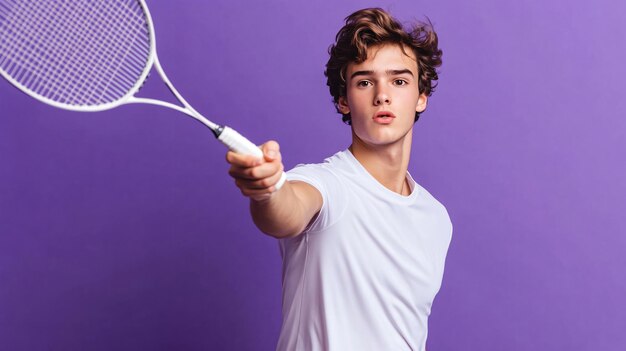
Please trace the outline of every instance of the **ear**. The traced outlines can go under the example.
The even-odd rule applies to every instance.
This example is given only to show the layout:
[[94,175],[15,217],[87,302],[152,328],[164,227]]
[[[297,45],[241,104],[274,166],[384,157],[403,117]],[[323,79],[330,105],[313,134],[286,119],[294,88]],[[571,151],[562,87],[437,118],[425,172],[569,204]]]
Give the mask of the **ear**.
[[427,102],[428,98],[425,94],[421,94],[418,99],[417,105],[416,108],[416,112],[420,113],[424,111],[425,110],[427,106]]
[[347,98],[345,96],[341,96],[338,100],[338,107],[340,112],[345,115],[346,114],[350,113],[350,109],[347,102]]

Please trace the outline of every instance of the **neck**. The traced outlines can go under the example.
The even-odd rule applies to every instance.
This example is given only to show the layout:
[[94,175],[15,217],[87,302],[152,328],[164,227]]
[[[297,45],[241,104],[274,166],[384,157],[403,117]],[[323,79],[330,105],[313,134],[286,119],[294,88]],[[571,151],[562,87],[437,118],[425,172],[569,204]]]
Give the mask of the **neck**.
[[387,188],[392,191],[405,196],[410,195],[410,189],[407,179],[407,173],[410,157],[412,134],[410,131],[404,138],[396,143],[385,145],[373,145],[365,143],[353,133],[353,141],[349,149],[362,166],[380,183]]

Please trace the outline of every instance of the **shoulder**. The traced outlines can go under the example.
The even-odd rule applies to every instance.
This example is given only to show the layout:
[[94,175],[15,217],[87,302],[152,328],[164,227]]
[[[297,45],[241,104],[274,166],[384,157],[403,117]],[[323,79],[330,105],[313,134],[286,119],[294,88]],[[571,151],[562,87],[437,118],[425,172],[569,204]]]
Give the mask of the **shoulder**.
[[287,178],[291,181],[303,181],[308,183],[319,189],[330,186],[330,185],[341,181],[342,177],[349,169],[349,160],[346,154],[346,151],[341,151],[327,158],[321,163],[299,164],[287,172]]
[[306,183],[316,189],[320,194],[322,198],[322,205],[318,215],[314,221],[307,227],[306,231],[317,231],[328,227],[337,221],[342,215],[349,200],[349,194],[346,190],[347,177],[349,177],[350,165],[350,161],[346,156],[345,151],[341,151],[326,159],[322,163],[300,164],[287,172],[287,179],[292,182],[296,181]]
[[414,182],[415,190],[419,192],[419,197],[418,206],[428,208],[428,213],[430,213],[434,225],[446,232],[449,241],[452,234],[453,228],[449,214],[446,207],[425,188],[416,182]]

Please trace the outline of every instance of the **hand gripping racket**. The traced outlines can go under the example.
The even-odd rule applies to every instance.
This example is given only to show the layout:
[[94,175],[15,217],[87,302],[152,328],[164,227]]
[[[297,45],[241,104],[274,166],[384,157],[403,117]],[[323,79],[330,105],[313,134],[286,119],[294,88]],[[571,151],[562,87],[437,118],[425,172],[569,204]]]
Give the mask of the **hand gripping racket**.
[[[178,93],[165,74],[158,60],[153,23],[146,3],[142,0],[0,0],[0,74],[15,86],[35,99],[59,108],[77,111],[101,111],[132,103],[153,104],[177,110],[199,121],[211,129],[215,136],[231,150],[237,153],[252,155],[262,159],[264,154],[257,146],[231,128],[214,123],[202,116]],[[180,106],[159,100],[134,96],[145,82],[153,66],[165,84],[182,105]],[[286,177],[284,172],[276,186],[277,190],[284,184]]]

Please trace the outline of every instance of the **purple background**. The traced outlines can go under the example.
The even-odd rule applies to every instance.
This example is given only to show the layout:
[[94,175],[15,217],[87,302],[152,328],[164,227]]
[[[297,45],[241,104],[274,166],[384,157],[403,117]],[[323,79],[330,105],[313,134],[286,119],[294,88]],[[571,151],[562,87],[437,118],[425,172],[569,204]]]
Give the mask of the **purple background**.
[[[429,350],[626,350],[626,254],[624,215],[626,192],[624,157],[626,130],[624,88],[626,78],[625,3],[621,1],[383,1],[262,1],[149,1],[156,25],[158,48],[163,67],[183,95],[209,118],[225,122],[257,142],[279,140],[287,168],[302,162],[316,162],[349,145],[349,130],[335,113],[322,75],[328,49],[345,16],[360,7],[382,6],[405,22],[428,14],[438,31],[444,55],[439,87],[417,126],[410,169],[416,179],[447,206],[455,229],[441,292],[435,301],[430,322]],[[202,125],[174,111],[152,106],[128,105],[111,111],[88,114],[58,110],[29,98],[5,82],[0,83],[0,348],[7,350],[273,350],[280,327],[280,259],[276,241],[257,232],[247,213],[247,203],[226,174],[225,150]],[[141,95],[168,97],[154,74]]]

